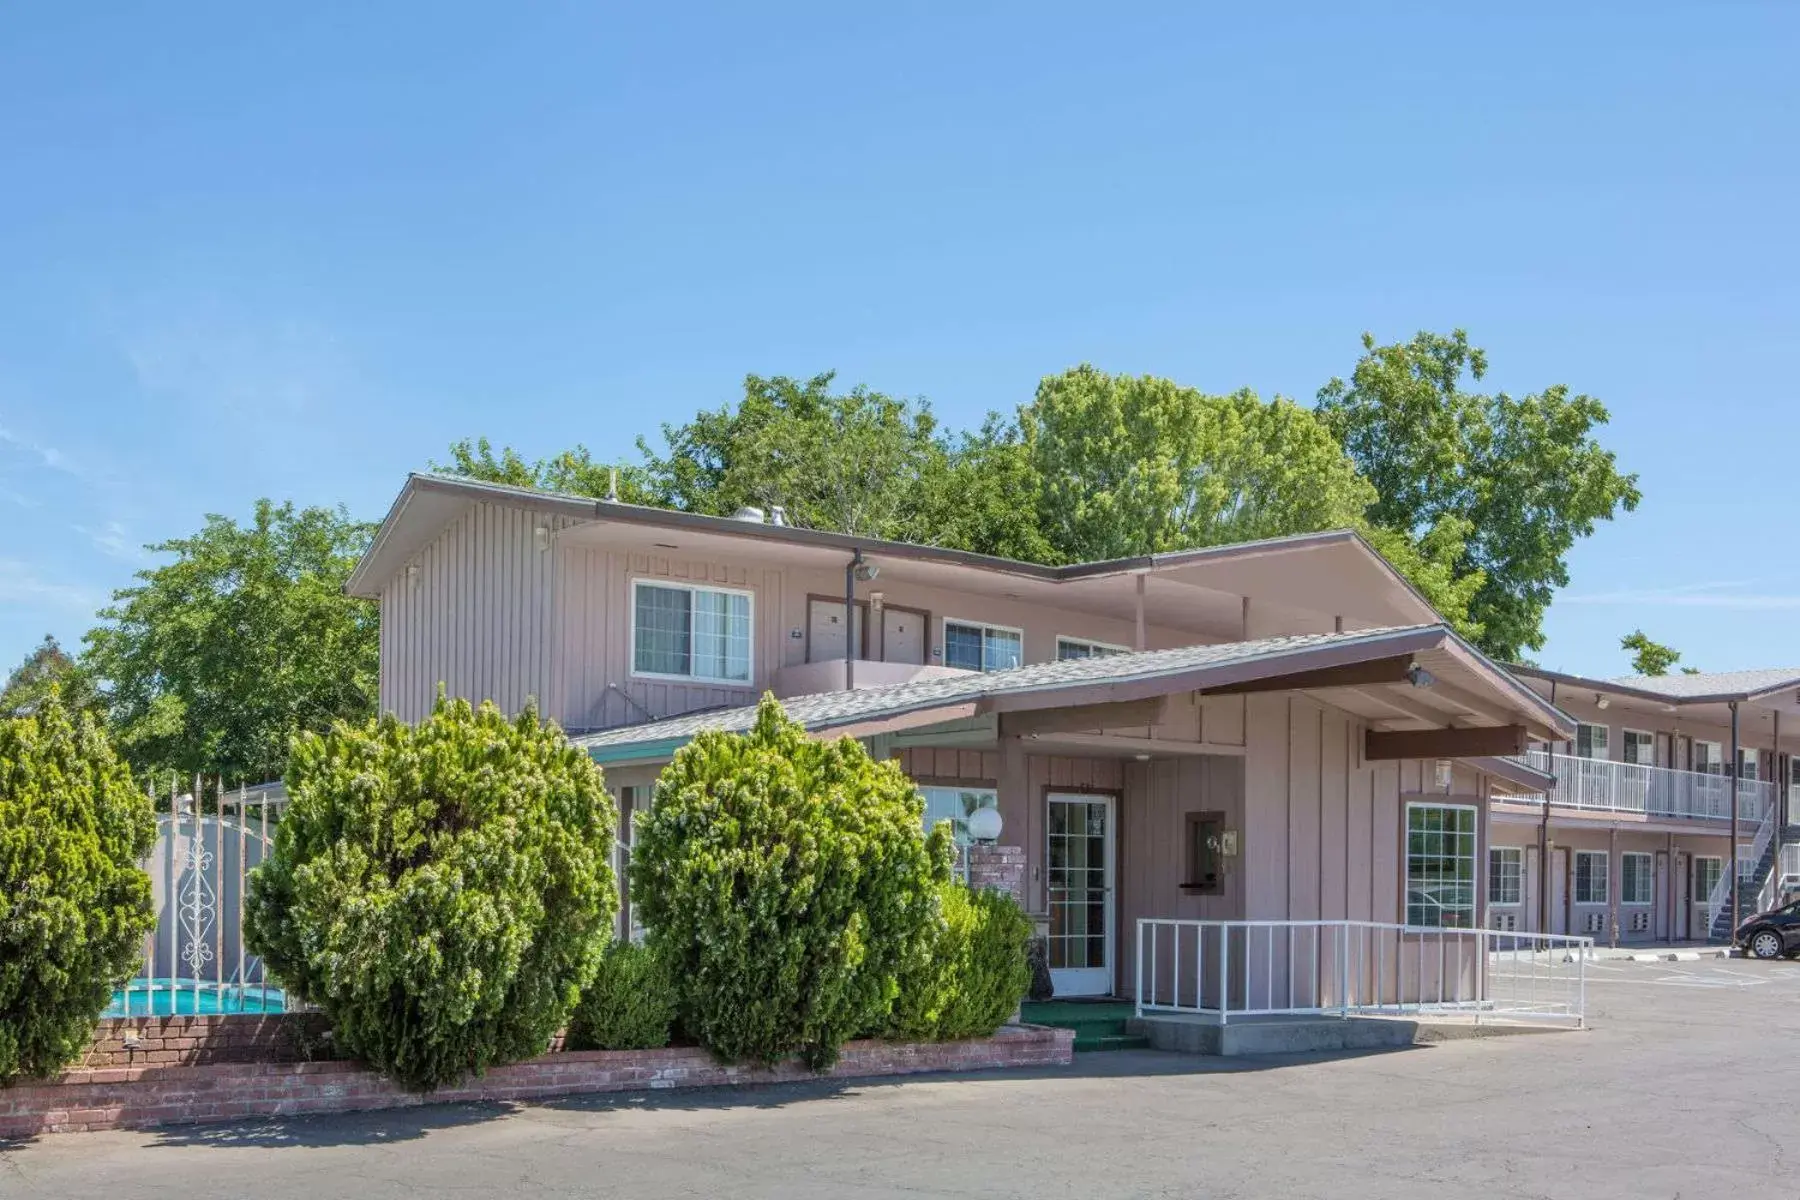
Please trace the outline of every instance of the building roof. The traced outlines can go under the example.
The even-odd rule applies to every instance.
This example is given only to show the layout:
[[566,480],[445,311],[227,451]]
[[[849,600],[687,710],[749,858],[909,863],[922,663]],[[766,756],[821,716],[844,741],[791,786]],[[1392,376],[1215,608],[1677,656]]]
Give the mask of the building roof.
[[1800,668],[1767,668],[1729,672],[1619,677],[1609,682],[1637,690],[1681,700],[1703,699],[1714,700],[1724,697],[1745,699],[1790,687],[1800,687]]
[[[870,731],[877,723],[889,728],[932,724],[974,716],[986,711],[1050,708],[1095,701],[1123,701],[1245,681],[1451,646],[1466,652],[1457,657],[1548,726],[1574,728],[1570,719],[1483,657],[1444,625],[1422,625],[1350,632],[1292,635],[1240,642],[1123,653],[1111,656],[1031,664],[1003,671],[927,678],[896,685],[792,697],[782,702],[789,716],[812,731]],[[649,753],[671,750],[704,730],[743,731],[754,725],[756,707],[746,706],[696,713],[576,736],[573,743],[612,759],[625,747]]]
[[1012,577],[1073,586],[1092,580],[1138,574],[1166,575],[1186,568],[1217,569],[1299,551],[1350,552],[1338,570],[1351,564],[1397,598],[1383,624],[1434,619],[1438,616],[1421,593],[1356,531],[1343,529],[1061,566],[1049,566],[946,548],[603,500],[424,472],[411,473],[344,588],[351,595],[377,599],[384,584],[471,504],[483,502],[525,507],[576,523],[607,522],[688,531],[706,535],[824,549],[981,570]]
[[1787,689],[1800,689],[1800,668],[1770,668],[1724,672],[1603,678],[1581,676],[1519,663],[1508,667],[1514,674],[1677,706],[1714,704],[1756,700]]

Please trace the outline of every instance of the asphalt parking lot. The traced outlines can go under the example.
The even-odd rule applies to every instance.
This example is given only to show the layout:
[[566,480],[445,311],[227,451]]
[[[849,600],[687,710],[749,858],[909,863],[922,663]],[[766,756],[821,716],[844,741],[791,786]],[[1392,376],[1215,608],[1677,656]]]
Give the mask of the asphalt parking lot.
[[1791,1088],[1800,1047],[1800,964],[1713,960],[1694,963],[1598,963],[1589,970],[1590,1031],[1453,1042],[1352,1058],[1217,1061],[1141,1052],[1082,1056],[1073,1068],[1042,1073],[929,1078],[554,1103],[520,1108],[450,1105],[407,1112],[125,1133],[56,1136],[0,1151],[0,1197],[368,1198],[427,1196],[838,1197],[996,1196],[1365,1197],[1632,1197],[1800,1195]]

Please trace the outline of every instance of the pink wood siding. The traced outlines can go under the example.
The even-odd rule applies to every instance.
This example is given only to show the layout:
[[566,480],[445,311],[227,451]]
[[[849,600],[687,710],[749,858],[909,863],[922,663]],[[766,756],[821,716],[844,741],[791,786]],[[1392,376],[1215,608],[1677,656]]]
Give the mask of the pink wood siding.
[[415,557],[416,576],[400,571],[381,592],[380,705],[405,720],[416,721],[429,713],[440,681],[451,693],[477,702],[490,698],[511,714],[533,696],[549,698],[553,659],[555,552],[537,549],[537,528],[560,529],[565,519],[518,508],[476,504]]

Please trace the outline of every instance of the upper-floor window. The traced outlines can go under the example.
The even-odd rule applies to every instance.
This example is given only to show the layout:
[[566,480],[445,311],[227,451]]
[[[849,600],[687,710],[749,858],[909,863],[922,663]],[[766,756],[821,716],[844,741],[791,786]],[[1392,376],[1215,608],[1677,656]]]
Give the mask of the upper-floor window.
[[1692,744],[1693,762],[1692,769],[1697,772],[1716,775],[1724,775],[1722,748],[1721,743],[1714,741],[1705,741],[1696,739]]
[[1609,730],[1607,726],[1582,723],[1578,726],[1576,742],[1576,753],[1578,757],[1594,759],[1607,759],[1609,755]]
[[1739,777],[1748,780],[1756,780],[1758,776],[1758,768],[1759,752],[1755,749],[1740,747],[1739,752]]
[[634,583],[633,630],[633,670],[635,674],[728,683],[748,683],[751,678],[752,594],[744,591],[639,580]]
[[1084,639],[1074,638],[1059,635],[1056,640],[1057,659],[1061,661],[1102,657],[1108,657],[1128,652],[1127,647]]
[[1022,664],[1022,631],[1013,628],[947,619],[944,624],[944,665],[967,670],[994,671],[1016,667]]
[[1626,763],[1649,766],[1655,764],[1654,736],[1650,733],[1638,730],[1628,729],[1622,731],[1622,761]]

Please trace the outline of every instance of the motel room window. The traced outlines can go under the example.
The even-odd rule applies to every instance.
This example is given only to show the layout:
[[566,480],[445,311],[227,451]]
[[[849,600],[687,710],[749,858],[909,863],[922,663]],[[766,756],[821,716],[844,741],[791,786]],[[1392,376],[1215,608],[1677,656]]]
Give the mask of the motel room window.
[[1692,744],[1693,762],[1693,770],[1700,773],[1715,775],[1723,775],[1723,757],[1721,743],[1714,741],[1706,741],[1695,739]]
[[918,789],[925,802],[924,826],[927,833],[940,821],[950,821],[956,845],[966,845],[970,841],[967,822],[969,816],[980,809],[997,807],[997,792],[989,788],[965,788],[941,786],[922,786]]
[[1759,778],[1759,752],[1755,749],[1740,747],[1739,752],[1739,778],[1746,780],[1755,780]]
[[1583,758],[1603,760],[1609,758],[1609,727],[1602,725],[1580,723],[1577,730],[1576,747],[1576,756]]
[[1594,851],[1576,851],[1574,857],[1575,884],[1574,889],[1574,903],[1579,904],[1603,904],[1608,902],[1608,856],[1606,852]]
[[1622,855],[1621,893],[1620,902],[1627,905],[1649,905],[1653,900],[1653,857],[1650,853],[1629,852]]
[[1655,765],[1654,735],[1643,731],[1627,729],[1622,732],[1622,761],[1629,764],[1649,766]]
[[1473,928],[1476,922],[1476,866],[1477,812],[1469,806],[1410,803],[1407,807],[1406,921],[1409,926],[1440,928]]
[[1058,636],[1056,640],[1057,657],[1058,661],[1063,661],[1114,656],[1128,652],[1127,647],[1081,639]]
[[946,619],[944,626],[944,664],[949,667],[979,671],[997,671],[1019,666],[1022,662],[1022,632],[1017,629]]
[[1224,892],[1222,867],[1225,832],[1225,816],[1221,813],[1190,812],[1186,816],[1185,872],[1181,890],[1188,893],[1218,895]]
[[1723,860],[1719,857],[1697,856],[1692,860],[1693,888],[1692,900],[1697,903],[1705,903],[1711,896],[1723,873]]
[[1511,906],[1521,904],[1522,895],[1523,851],[1516,847],[1491,847],[1489,852],[1488,899],[1491,905]]
[[633,618],[633,669],[635,674],[713,682],[748,684],[751,678],[752,596],[749,592],[639,581],[635,583]]

